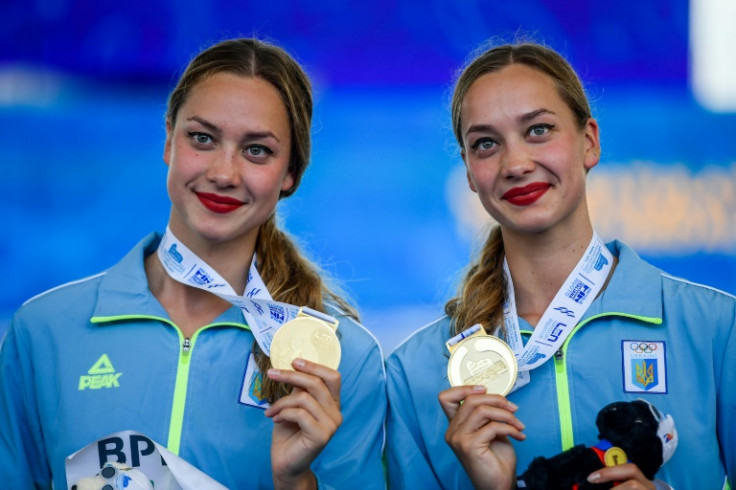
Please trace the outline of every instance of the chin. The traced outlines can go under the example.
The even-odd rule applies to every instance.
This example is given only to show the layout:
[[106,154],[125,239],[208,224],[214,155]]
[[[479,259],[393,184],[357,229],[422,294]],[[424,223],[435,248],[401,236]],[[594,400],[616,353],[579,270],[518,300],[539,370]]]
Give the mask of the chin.
[[541,234],[551,229],[552,227],[549,220],[543,219],[539,219],[518,221],[508,220],[498,221],[503,229],[507,230],[515,234],[524,235],[534,235]]
[[197,240],[214,243],[227,242],[238,236],[238,234],[232,229],[228,227],[218,226],[213,226],[212,224],[202,225],[193,224],[189,227],[192,235]]
[[231,226],[235,223],[218,223],[202,227],[198,230],[200,237],[204,240],[214,243],[221,243],[241,241],[249,241],[252,239],[254,243],[256,238],[261,225],[243,226],[245,225],[235,226]]

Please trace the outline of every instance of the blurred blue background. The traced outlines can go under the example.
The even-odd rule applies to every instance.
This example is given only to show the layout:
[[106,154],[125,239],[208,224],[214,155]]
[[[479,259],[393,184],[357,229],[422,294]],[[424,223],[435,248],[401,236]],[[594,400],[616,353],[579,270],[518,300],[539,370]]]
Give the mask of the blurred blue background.
[[[450,127],[448,105],[454,74],[472,50],[491,37],[510,40],[518,33],[526,33],[565,54],[584,80],[602,128],[603,160],[589,176],[592,214],[598,231],[605,238],[622,237],[646,258],[673,274],[736,294],[736,114],[727,94],[718,100],[706,81],[723,79],[703,57],[719,28],[700,21],[722,17],[718,1],[655,0],[644,2],[565,0],[476,1],[284,1],[262,2],[218,0],[187,2],[168,0],[105,2],[66,0],[3,0],[0,24],[0,126],[2,130],[0,204],[4,235],[0,243],[0,260],[5,271],[0,298],[0,334],[23,301],[51,287],[106,269],[148,232],[165,228],[169,208],[162,155],[166,96],[191,56],[214,41],[241,35],[273,40],[295,56],[312,78],[315,92],[312,163],[297,194],[279,204],[284,226],[299,239],[307,253],[338,279],[360,308],[365,325],[376,334],[387,355],[400,340],[441,313],[472,253],[477,249],[487,220],[467,186]],[[736,52],[736,40],[727,37],[724,43]]]

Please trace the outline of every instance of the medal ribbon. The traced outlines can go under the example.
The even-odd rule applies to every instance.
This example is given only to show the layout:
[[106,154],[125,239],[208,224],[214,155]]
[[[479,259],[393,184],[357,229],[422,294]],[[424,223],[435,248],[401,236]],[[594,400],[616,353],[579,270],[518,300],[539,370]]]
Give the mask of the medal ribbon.
[[447,348],[449,349],[456,344],[460,342],[466,338],[477,332],[482,328],[481,324],[476,324],[471,327],[461,332],[450,339],[446,343]]
[[515,389],[529,382],[529,371],[544,363],[559,350],[565,340],[601,290],[610,272],[613,261],[612,255],[594,231],[592,239],[584,254],[564,283],[546,310],[535,328],[525,347],[522,340],[516,307],[513,283],[506,259],[504,259],[504,272],[507,282],[507,297],[504,306],[504,323],[506,331],[506,339],[516,355],[519,368],[519,376]]
[[[168,225],[157,250],[159,260],[170,277],[180,283],[208,291],[238,307],[239,307],[259,346],[266,355],[270,356],[270,347],[274,335],[283,324],[295,318],[299,312],[299,307],[287,303],[277,302],[273,300],[257,270],[255,253],[251,262],[245,291],[242,296],[238,295],[223,277],[174,236]],[[309,313],[322,318],[329,322],[336,323],[335,319],[322,313],[309,309]]]

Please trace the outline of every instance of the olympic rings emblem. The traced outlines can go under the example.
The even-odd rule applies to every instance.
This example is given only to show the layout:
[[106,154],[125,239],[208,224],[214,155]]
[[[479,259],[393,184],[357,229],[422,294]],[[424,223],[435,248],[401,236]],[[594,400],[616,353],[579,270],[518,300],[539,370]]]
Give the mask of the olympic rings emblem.
[[637,342],[631,342],[629,346],[631,350],[638,354],[645,353],[645,354],[652,353],[657,350],[657,343]]

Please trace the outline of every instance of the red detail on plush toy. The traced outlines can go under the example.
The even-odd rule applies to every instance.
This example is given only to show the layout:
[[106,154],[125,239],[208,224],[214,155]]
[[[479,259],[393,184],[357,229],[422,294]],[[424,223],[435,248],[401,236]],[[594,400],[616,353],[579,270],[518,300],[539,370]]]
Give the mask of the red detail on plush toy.
[[600,449],[596,447],[592,447],[591,449],[596,453],[601,462],[605,465],[605,451],[603,451]]

